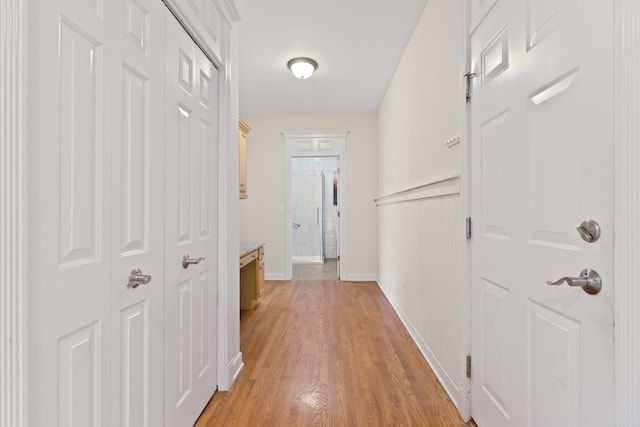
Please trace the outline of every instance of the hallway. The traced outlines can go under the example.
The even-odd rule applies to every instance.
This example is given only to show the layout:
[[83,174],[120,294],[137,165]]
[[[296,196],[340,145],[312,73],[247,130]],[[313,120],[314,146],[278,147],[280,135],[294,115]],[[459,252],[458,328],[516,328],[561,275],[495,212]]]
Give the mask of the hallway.
[[378,425],[453,427],[468,425],[461,421],[456,410],[388,302],[374,282],[342,282],[333,280],[267,281],[258,308],[251,312],[241,312],[241,349],[245,366],[229,392],[217,392],[197,422],[196,427],[233,425],[238,426],[353,426]]
[[295,262],[292,266],[293,276],[293,280],[337,280],[338,276],[338,268],[336,259],[326,259],[324,263],[320,264],[297,264]]

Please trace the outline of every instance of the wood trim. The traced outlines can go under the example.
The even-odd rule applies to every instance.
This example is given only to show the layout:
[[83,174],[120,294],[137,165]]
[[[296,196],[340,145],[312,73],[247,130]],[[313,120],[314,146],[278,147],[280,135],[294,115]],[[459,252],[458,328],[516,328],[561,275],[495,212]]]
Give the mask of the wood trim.
[[226,23],[222,25],[220,37],[220,52],[223,64],[219,71],[219,121],[219,145],[218,168],[219,173],[218,238],[218,353],[218,390],[228,390],[242,365],[242,358],[239,347],[239,320],[235,320],[239,311],[239,296],[235,300],[230,292],[239,288],[238,262],[237,255],[229,256],[238,253],[239,239],[230,229],[230,221],[237,217],[237,212],[233,210],[236,205],[231,202],[237,199],[237,181],[229,179],[231,174],[230,165],[238,162],[237,149],[233,152],[227,141],[238,140],[237,114],[231,114],[233,94],[231,76],[231,25]]
[[322,131],[285,131],[280,132],[285,139],[285,143],[288,139],[299,138],[310,138],[308,139],[317,138],[344,138],[346,143],[346,138],[350,132],[350,130],[323,131]]
[[377,206],[436,197],[447,195],[460,194],[460,175],[453,175],[448,177],[435,179],[422,184],[409,187],[374,199]]
[[233,0],[225,0],[209,1],[205,3],[199,2],[203,10],[207,8],[213,8],[216,13],[220,13],[223,19],[219,22],[220,28],[218,34],[213,35],[206,30],[201,16],[193,14],[193,3],[189,4],[184,0],[162,0],[167,7],[189,34],[194,41],[205,54],[212,63],[218,68],[222,67],[225,62],[223,50],[225,48],[221,46],[222,33],[230,26],[234,23],[239,21],[240,17],[238,9]]
[[[338,197],[338,208],[340,213],[339,224],[340,229],[339,246],[340,255],[339,274],[341,278],[347,277],[347,271],[349,259],[347,245],[347,227],[348,221],[347,204],[348,194],[346,164],[346,143],[350,130],[323,131],[281,131],[285,147],[284,153],[285,173],[284,191],[285,195],[285,280],[290,280],[293,275],[292,260],[291,219],[291,159],[297,157],[339,157],[338,164],[339,169],[338,178],[338,186],[341,196]],[[307,139],[316,141],[325,138],[339,140],[331,150],[319,152],[315,143],[313,149],[303,153],[295,149],[295,143],[300,139]]]
[[1,0],[0,5],[0,56],[0,85],[3,95],[0,99],[0,236],[0,331],[0,414],[0,427],[19,427],[27,425],[26,390],[26,340],[27,336],[25,300],[26,288],[24,257],[26,246],[25,230],[26,202],[24,197],[26,193],[24,155],[26,148],[26,140],[24,131],[25,85],[26,65],[24,37],[27,20],[23,0]]
[[615,0],[614,42],[615,56],[615,162],[614,166],[615,180],[615,242],[614,247],[615,261],[615,407],[617,427],[640,426],[640,408],[637,403],[640,398],[640,289],[637,284],[640,273],[640,230],[637,219],[640,215],[640,192],[638,191],[640,180],[640,123],[637,119],[640,115],[640,27],[640,6],[636,0]]
[[239,122],[239,129],[244,132],[249,134],[250,128],[243,119],[240,119]]

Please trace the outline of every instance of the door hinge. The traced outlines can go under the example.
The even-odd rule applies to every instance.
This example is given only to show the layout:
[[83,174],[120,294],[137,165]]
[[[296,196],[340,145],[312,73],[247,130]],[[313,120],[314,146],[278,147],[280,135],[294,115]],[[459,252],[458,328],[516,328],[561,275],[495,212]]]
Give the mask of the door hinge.
[[471,355],[467,355],[466,358],[466,376],[467,378],[471,378]]
[[473,78],[477,76],[477,74],[472,72],[467,72],[464,76],[466,80],[466,101],[468,104],[471,98],[471,92],[472,78]]
[[471,239],[472,234],[471,223],[471,217],[466,217],[465,221],[466,227],[466,239]]
[[337,211],[337,217],[340,218],[340,211]]
[[337,258],[338,261],[340,261],[340,255],[338,255]]

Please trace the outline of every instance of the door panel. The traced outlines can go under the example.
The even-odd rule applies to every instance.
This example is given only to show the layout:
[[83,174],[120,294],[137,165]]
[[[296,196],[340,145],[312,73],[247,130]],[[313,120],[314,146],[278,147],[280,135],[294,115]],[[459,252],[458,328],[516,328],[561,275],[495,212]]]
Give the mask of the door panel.
[[107,426],[110,414],[108,384],[111,326],[109,309],[111,264],[110,219],[111,176],[110,165],[110,86],[104,77],[107,72],[106,53],[110,47],[109,18],[102,10],[77,1],[36,1],[29,3],[30,48],[29,59],[29,121],[38,124],[29,129],[28,225],[29,273],[28,305],[29,309],[29,404],[32,409],[29,415],[31,425]]
[[[164,62],[164,6],[155,0],[123,0],[113,12],[117,27],[113,31],[117,36],[116,48],[120,60],[114,64],[113,76],[117,81],[113,96],[112,213],[112,320],[113,324],[111,368],[117,375],[112,375],[112,413],[122,426],[149,426],[162,425],[162,414],[158,409],[163,406],[162,380],[163,370],[164,276],[164,136],[162,127],[156,125],[164,120],[164,74],[162,69]],[[128,287],[129,277],[136,268],[152,278],[148,283],[133,287]]]
[[[473,72],[477,72],[471,104],[472,214],[477,231],[472,240],[472,341],[474,366],[472,414],[479,426],[597,426],[613,424],[613,268],[612,247],[613,213],[612,128],[611,3],[601,0],[577,5],[577,1],[497,0],[486,10],[472,6],[470,41]],[[583,268],[594,268],[604,280],[601,293],[590,296],[578,287],[546,285],[564,276],[577,277]],[[575,228],[585,219],[598,220],[604,233],[596,243],[583,242]]]
[[[174,426],[187,426],[193,424],[216,389],[217,279],[217,231],[212,224],[217,224],[217,179],[218,97],[218,72],[168,11],[166,17],[167,40],[166,47],[166,132],[167,136],[166,157],[166,234],[165,271],[167,285],[165,292],[166,329],[165,354],[165,423]],[[194,259],[194,263],[183,266],[184,256]]]
[[[30,64],[29,85],[33,96],[29,104],[30,121],[36,123],[29,135],[29,313],[29,389],[31,425],[90,426],[125,425],[162,426],[162,390],[164,191],[163,173],[164,139],[161,127],[152,125],[163,121],[163,4],[153,0],[91,1],[69,0],[30,1]],[[132,289],[126,288],[132,269],[139,268],[153,277],[151,283]]]

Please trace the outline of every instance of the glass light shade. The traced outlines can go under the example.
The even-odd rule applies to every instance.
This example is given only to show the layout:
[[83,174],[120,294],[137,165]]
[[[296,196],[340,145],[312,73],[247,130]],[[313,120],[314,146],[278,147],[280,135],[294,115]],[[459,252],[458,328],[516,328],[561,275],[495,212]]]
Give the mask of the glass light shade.
[[287,65],[295,77],[301,79],[305,79],[310,77],[318,66],[317,62],[309,58],[294,58],[287,63]]

